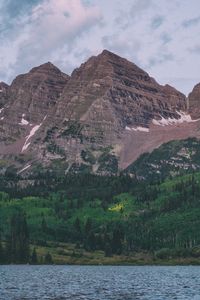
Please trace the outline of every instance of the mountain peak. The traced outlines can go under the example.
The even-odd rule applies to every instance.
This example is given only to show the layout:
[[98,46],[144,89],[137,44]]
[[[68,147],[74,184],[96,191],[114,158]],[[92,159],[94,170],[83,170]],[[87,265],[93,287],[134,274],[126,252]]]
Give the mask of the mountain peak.
[[105,49],[97,56],[113,56],[120,57],[120,56],[106,49]]
[[50,72],[61,73],[61,72],[58,67],[56,67],[53,63],[49,62],[45,63],[36,67],[32,68],[30,71],[30,73],[45,72]]
[[8,86],[5,82],[0,82],[0,90],[5,90],[9,87]]
[[113,61],[121,61],[123,63],[128,62],[126,63],[132,64],[133,64],[133,63],[124,58],[117,54],[106,49],[104,49],[101,53],[94,57],[97,59],[101,59],[99,60],[103,59]]

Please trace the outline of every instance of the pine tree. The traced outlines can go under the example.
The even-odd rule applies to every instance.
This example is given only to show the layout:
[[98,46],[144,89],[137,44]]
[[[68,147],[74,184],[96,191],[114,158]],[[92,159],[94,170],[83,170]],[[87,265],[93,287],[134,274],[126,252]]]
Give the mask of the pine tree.
[[45,256],[44,263],[47,264],[53,264],[53,260],[51,254],[48,252]]
[[47,228],[47,224],[45,219],[44,216],[43,216],[41,224],[41,228],[43,232],[46,232]]
[[85,225],[85,233],[86,235],[89,234],[92,228],[92,222],[91,218],[88,218]]
[[106,257],[110,257],[112,254],[112,249],[110,244],[108,243],[106,243],[105,248],[105,255]]
[[95,236],[93,232],[90,232],[86,241],[86,248],[89,250],[94,251],[96,248],[96,240]]
[[29,244],[29,235],[27,223],[25,215],[23,215],[21,216],[20,225],[20,236],[19,240],[20,244],[19,247],[19,251],[20,263],[27,263],[29,260],[30,251]]
[[31,264],[37,264],[38,262],[37,253],[35,248],[34,247],[31,257]]
[[75,235],[75,239],[80,241],[82,237],[81,226],[79,218],[77,217],[74,223]]
[[4,263],[5,262],[4,259],[4,251],[1,239],[1,232],[0,234],[0,264]]
[[10,236],[9,240],[7,244],[7,248],[9,256],[9,261],[12,263],[27,263],[29,260],[29,235],[28,228],[25,215],[21,212],[18,212],[13,215],[11,219],[10,232]]
[[113,233],[112,246],[112,252],[117,254],[121,254],[122,252],[122,234],[119,228],[115,228],[117,229],[114,229]]

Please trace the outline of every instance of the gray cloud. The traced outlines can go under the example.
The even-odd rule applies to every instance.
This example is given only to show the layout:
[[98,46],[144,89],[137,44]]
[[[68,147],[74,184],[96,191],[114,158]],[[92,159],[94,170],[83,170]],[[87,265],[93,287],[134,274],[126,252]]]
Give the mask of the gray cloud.
[[199,25],[200,20],[200,16],[198,17],[185,20],[182,22],[182,26],[186,28],[197,25],[198,23]]
[[127,58],[135,60],[134,61],[134,63],[139,63],[138,54],[141,48],[141,43],[139,40],[132,36],[127,39],[125,35],[124,37],[121,35],[115,34],[113,35],[105,36],[102,38],[102,42],[103,48],[105,48],[109,50]]
[[134,0],[134,4],[133,4],[131,9],[130,12],[130,13],[132,17],[139,17],[140,14],[152,7],[153,4],[152,0]]
[[157,53],[157,55],[149,59],[148,66],[146,67],[151,68],[157,65],[158,64],[162,64],[169,61],[173,61],[174,59],[173,55],[170,53]]
[[164,45],[165,45],[172,41],[172,36],[165,32],[161,34],[160,37],[161,40]]
[[23,14],[27,14],[31,9],[33,6],[38,4],[39,2],[40,4],[40,0],[20,0],[16,1],[10,0],[6,0],[3,2],[3,6],[1,8],[2,12],[2,16],[3,15],[10,19],[14,19],[18,17]]
[[165,17],[163,16],[158,16],[160,15],[157,16],[152,19],[151,26],[152,29],[156,29],[160,27],[163,23],[165,19]]
[[195,45],[194,47],[188,49],[189,51],[189,52],[197,54],[200,54],[200,44],[197,44],[199,45]]

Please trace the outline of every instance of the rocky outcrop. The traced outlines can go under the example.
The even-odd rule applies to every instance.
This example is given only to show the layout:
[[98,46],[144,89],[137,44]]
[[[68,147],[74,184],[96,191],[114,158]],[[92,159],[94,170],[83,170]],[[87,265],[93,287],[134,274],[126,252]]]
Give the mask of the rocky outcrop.
[[195,118],[200,118],[200,83],[196,85],[194,86],[196,87],[194,87],[192,92],[190,93],[188,99],[189,97],[189,111],[192,117]]
[[0,82],[0,109],[2,109],[6,103],[8,98],[7,94],[8,90],[8,85],[6,83],[2,82]]

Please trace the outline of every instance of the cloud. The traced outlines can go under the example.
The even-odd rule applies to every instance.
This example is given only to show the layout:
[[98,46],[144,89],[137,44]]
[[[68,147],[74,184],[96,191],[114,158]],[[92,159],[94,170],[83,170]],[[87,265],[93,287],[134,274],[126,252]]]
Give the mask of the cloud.
[[15,19],[24,14],[26,14],[30,11],[33,6],[38,4],[41,1],[39,0],[28,0],[30,1],[24,0],[20,0],[16,1],[10,0],[4,0],[6,1],[2,1],[1,10],[1,15],[9,21],[9,20],[13,21],[13,19]]
[[[61,51],[63,47],[67,47],[68,50],[73,48],[76,39],[86,32],[101,19],[100,10],[94,6],[84,6],[81,0],[46,0],[32,7],[30,14],[21,16],[20,19],[16,18],[14,23],[16,27],[15,31],[10,31],[7,39],[6,37],[0,47],[0,60],[1,64],[4,68],[4,72],[9,78],[13,70],[20,72],[25,66],[28,68],[46,61],[57,55],[57,52]],[[12,53],[6,54],[7,49],[12,48]]]
[[152,19],[151,26],[152,29],[156,29],[160,27],[163,23],[165,19],[165,17],[161,16],[157,15],[159,16],[157,16]]
[[197,54],[200,54],[200,44],[197,44],[199,45],[195,45],[194,47],[188,49],[189,51],[189,52]]
[[160,38],[163,44],[165,45],[172,41],[172,36],[165,32],[163,32],[160,36]]
[[182,22],[182,26],[186,28],[197,25],[200,21],[200,16],[198,16],[198,17],[185,20]]
[[173,61],[174,59],[173,55],[169,53],[161,53],[160,55],[158,54],[157,56],[153,56],[153,57],[149,59],[149,62],[147,67],[150,68],[151,68],[157,65],[158,63],[159,65],[164,63],[168,61]]
[[120,34],[121,35],[115,34],[114,35],[106,36],[103,37],[102,40],[103,47],[120,55],[130,59],[131,59],[133,55],[135,58],[135,63],[138,63],[137,59],[137,55],[141,48],[141,44],[139,40],[135,38],[132,37],[131,40],[125,33],[124,35]]
[[132,17],[139,17],[140,14],[152,7],[153,3],[152,0],[134,0],[134,2],[131,8],[130,13]]

